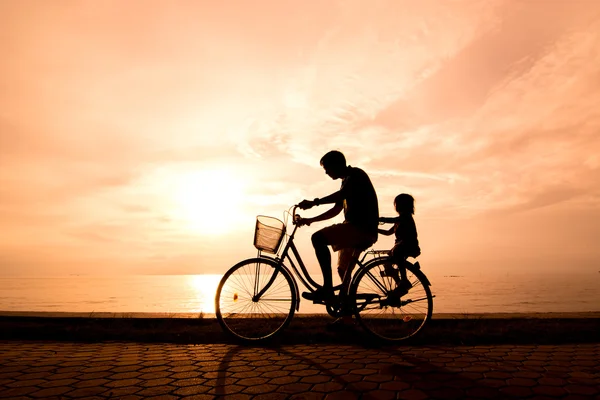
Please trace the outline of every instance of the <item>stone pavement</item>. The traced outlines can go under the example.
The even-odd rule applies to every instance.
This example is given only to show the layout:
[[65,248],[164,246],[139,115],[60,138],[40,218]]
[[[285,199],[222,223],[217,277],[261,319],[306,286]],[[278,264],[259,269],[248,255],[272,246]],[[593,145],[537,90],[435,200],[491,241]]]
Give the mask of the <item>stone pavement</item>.
[[18,342],[0,342],[0,398],[26,398],[41,399],[62,398],[177,399],[210,399],[215,398],[238,399],[392,399],[533,398],[543,399],[556,398],[582,399],[600,397],[600,344],[542,346],[528,345],[466,346],[401,346],[393,348],[368,348],[346,345],[292,345],[275,348],[255,348],[230,345],[188,345],[133,343],[96,343]]

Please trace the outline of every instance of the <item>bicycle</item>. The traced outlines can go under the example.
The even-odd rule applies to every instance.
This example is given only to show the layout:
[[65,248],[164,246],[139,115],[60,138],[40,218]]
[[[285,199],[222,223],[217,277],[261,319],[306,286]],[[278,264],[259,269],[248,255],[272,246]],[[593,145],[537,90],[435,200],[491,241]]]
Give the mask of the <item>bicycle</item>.
[[[256,220],[254,244],[258,251],[257,257],[242,260],[227,271],[219,283],[215,299],[216,316],[223,330],[242,342],[262,342],[278,336],[289,324],[301,304],[297,279],[312,292],[322,287],[311,278],[294,242],[300,216],[296,214],[296,204],[291,214],[294,227],[280,253],[280,248],[287,229],[286,224],[277,218],[259,215]],[[433,296],[430,288],[431,284],[420,268],[419,262],[412,263],[405,261],[410,289],[406,294],[398,293],[399,274],[397,265],[393,264],[386,250],[367,250],[372,244],[354,250],[354,260],[357,266],[355,274],[350,267],[340,285],[334,286],[335,298],[324,302],[313,302],[325,305],[328,314],[335,318],[344,315],[354,315],[360,326],[373,337],[388,342],[397,342],[411,338],[421,331],[432,316]],[[365,252],[363,256],[359,259],[360,253]],[[365,261],[369,255],[372,259]]]

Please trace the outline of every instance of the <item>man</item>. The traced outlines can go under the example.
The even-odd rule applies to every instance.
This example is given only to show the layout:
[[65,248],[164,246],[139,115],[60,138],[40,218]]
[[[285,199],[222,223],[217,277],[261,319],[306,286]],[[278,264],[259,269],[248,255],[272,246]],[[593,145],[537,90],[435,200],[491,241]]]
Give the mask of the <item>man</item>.
[[355,264],[353,259],[355,248],[365,249],[377,241],[379,211],[377,196],[373,186],[367,174],[361,169],[346,165],[346,159],[340,151],[330,151],[321,158],[320,163],[326,174],[335,180],[342,179],[340,190],[325,197],[312,200],[303,200],[298,206],[303,209],[309,209],[315,206],[327,204],[334,204],[333,208],[313,218],[304,218],[299,221],[300,225],[309,225],[314,222],[330,219],[336,216],[344,209],[345,221],[319,230],[312,235],[312,243],[323,274],[323,288],[314,292],[303,292],[303,298],[318,302],[328,299],[333,296],[332,284],[331,255],[327,246],[332,246],[333,250],[338,252],[338,272],[343,283],[346,270],[350,273]]

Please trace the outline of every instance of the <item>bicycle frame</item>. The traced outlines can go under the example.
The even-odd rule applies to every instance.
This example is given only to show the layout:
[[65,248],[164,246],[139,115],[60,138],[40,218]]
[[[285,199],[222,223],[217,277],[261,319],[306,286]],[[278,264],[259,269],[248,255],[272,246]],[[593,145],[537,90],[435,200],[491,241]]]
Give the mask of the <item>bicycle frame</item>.
[[[289,273],[295,286],[297,297],[296,310],[299,310],[300,299],[298,285],[296,278],[300,280],[310,291],[314,290],[320,286],[311,278],[297,248],[294,243],[295,234],[298,227],[295,223],[294,228],[287,241],[281,254],[275,257],[265,255],[259,250],[258,258],[269,260]],[[273,284],[279,272],[277,268],[275,268],[274,272],[269,280],[261,290],[253,297],[253,301],[259,299],[269,288]],[[290,251],[294,256],[301,270],[299,270],[294,261],[290,255]],[[286,259],[288,260],[292,268],[288,268],[285,264]]]
[[[295,236],[298,226],[295,221],[296,216],[295,211],[297,206],[294,206],[292,213],[294,227],[280,255],[276,257],[266,256],[259,251],[259,258],[267,259],[276,263],[289,272],[294,272],[290,274],[295,285],[297,294],[299,294],[298,285],[295,278],[300,280],[305,287],[311,291],[315,291],[323,286],[315,282],[308,271],[298,250],[294,243]],[[365,252],[361,259],[356,258],[356,264],[360,270],[372,262],[377,260],[378,257],[363,264],[364,261],[368,254],[378,255],[383,254],[387,254],[387,251],[374,251]],[[254,296],[257,301],[272,284],[277,276],[278,271],[276,269],[269,281],[262,290]],[[333,290],[341,290],[343,283],[333,287]],[[290,263],[291,269],[284,264],[286,260]],[[300,300],[298,295],[298,301],[295,308],[298,310]]]

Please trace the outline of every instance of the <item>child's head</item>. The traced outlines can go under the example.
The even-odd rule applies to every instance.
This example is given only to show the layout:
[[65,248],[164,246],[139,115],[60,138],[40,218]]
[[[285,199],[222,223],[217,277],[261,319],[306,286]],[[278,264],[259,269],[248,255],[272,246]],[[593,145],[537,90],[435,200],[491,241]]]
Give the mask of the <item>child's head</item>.
[[398,213],[407,213],[414,214],[414,198],[408,194],[404,193],[397,196],[394,200],[394,204],[395,208]]

